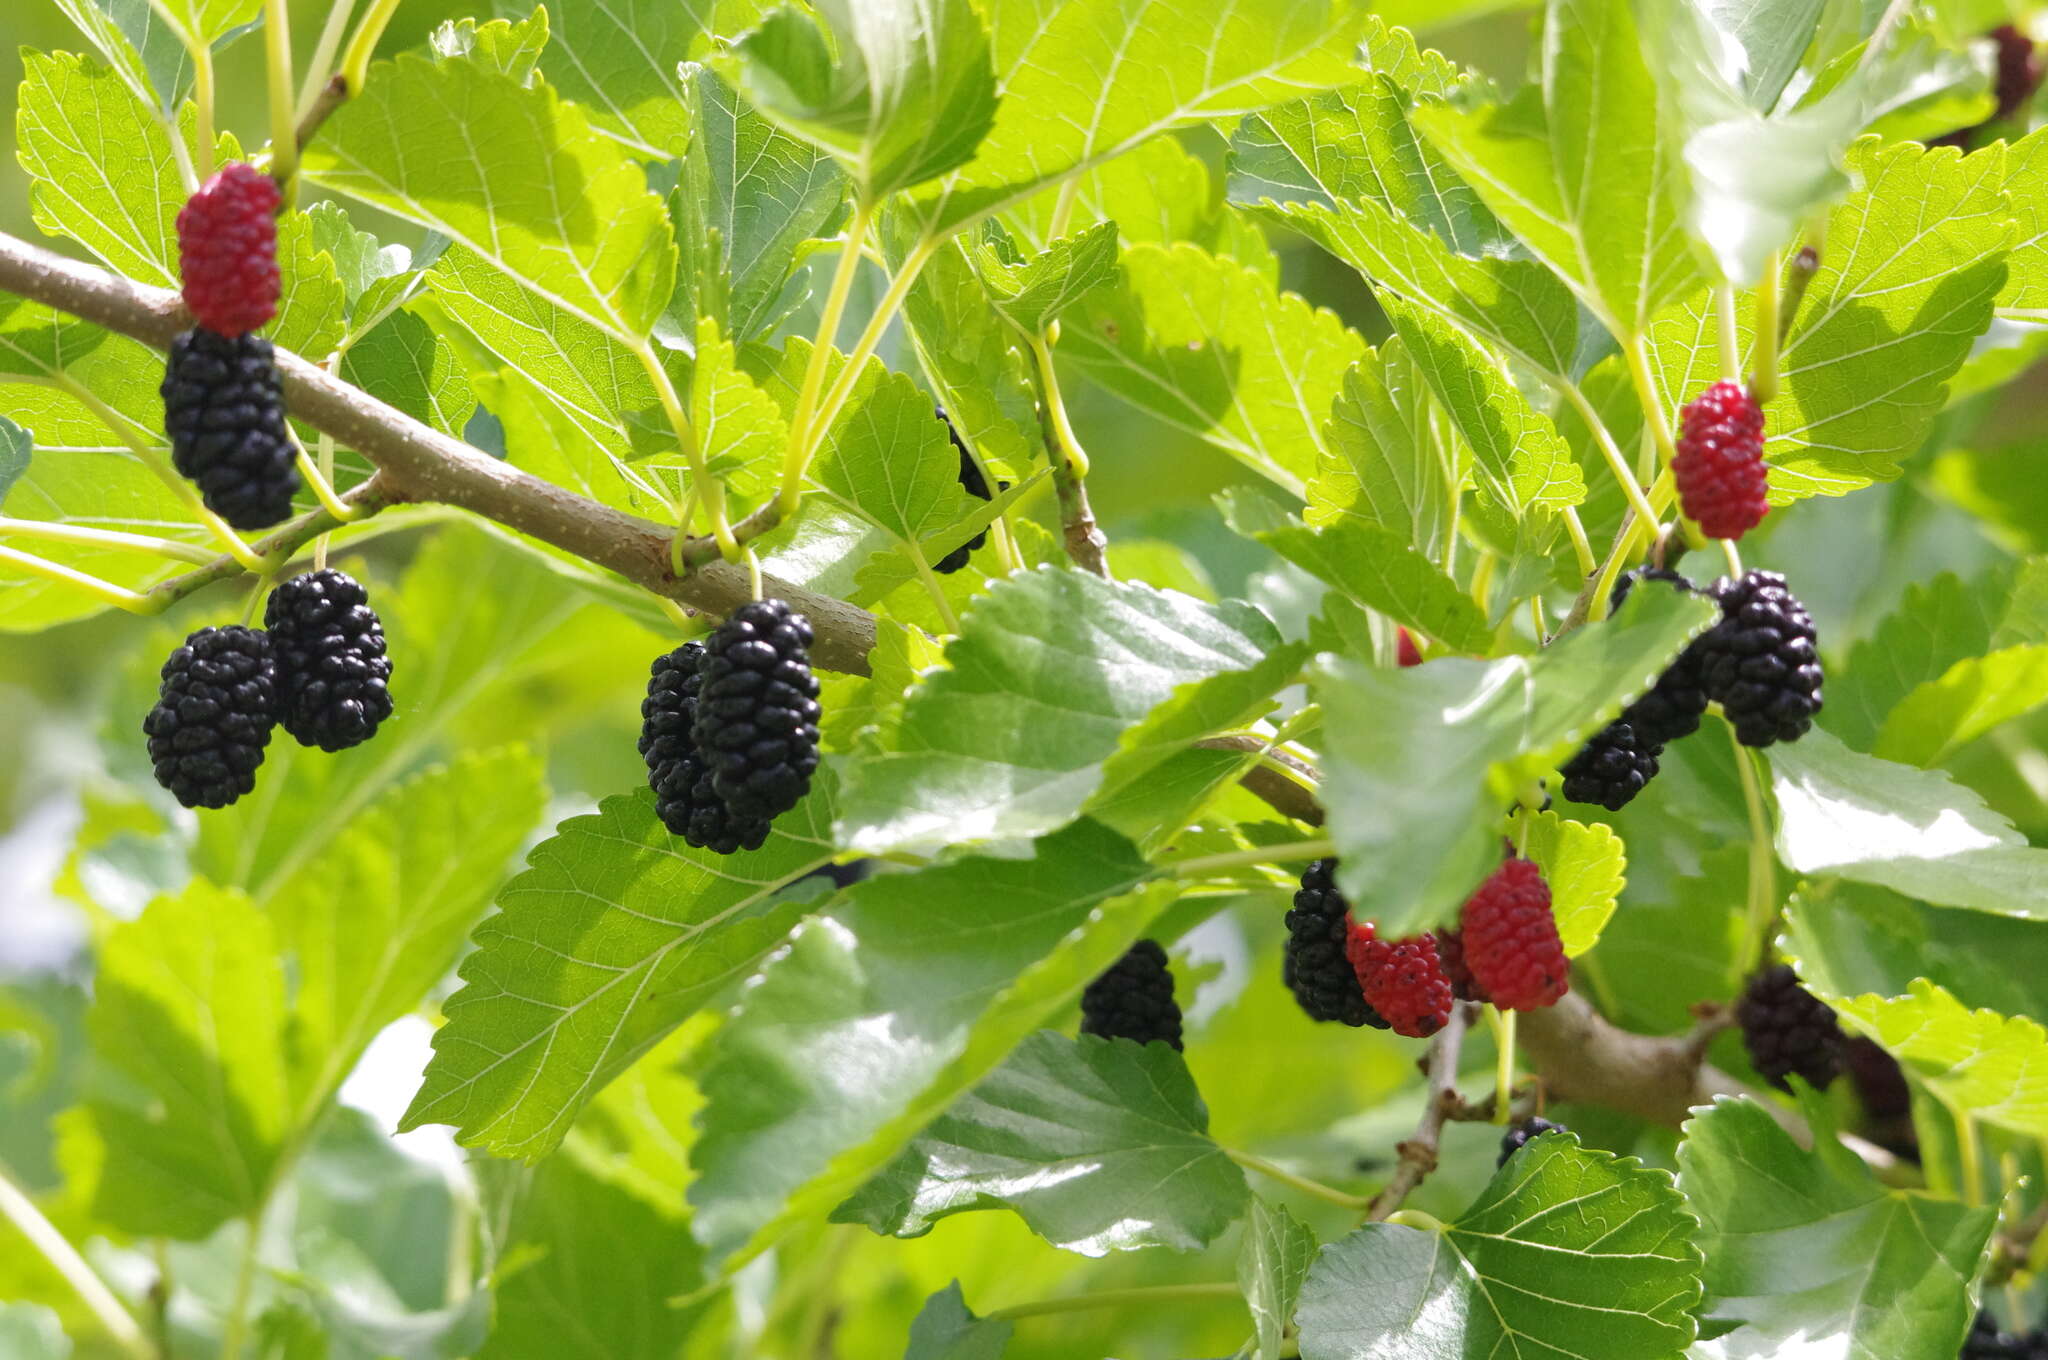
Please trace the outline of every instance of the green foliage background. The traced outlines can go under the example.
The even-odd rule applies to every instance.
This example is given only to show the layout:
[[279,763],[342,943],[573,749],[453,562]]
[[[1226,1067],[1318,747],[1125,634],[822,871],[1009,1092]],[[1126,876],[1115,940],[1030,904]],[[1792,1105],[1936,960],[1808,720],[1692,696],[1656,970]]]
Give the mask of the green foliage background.
[[[1912,352],[1857,369],[1838,337],[1809,341],[1843,372],[1785,397],[1772,426],[1816,432],[1773,455],[1802,498],[1742,544],[1749,562],[1786,570],[1819,621],[1832,675],[1824,729],[1768,764],[1790,952],[1808,981],[1913,1068],[1925,1183],[1910,1196],[1881,1184],[1830,1138],[1803,1150],[1751,1101],[1716,1105],[1679,1135],[1594,1106],[1563,1108],[1579,1139],[1541,1144],[1495,1178],[1491,1126],[1453,1124],[1414,1221],[1355,1229],[1359,1214],[1242,1170],[1229,1148],[1370,1194],[1421,1101],[1411,1042],[1308,1023],[1276,983],[1286,872],[1226,874],[1184,899],[1148,876],[1178,820],[1232,773],[1181,747],[1252,720],[1315,648],[1353,654],[1315,669],[1346,886],[1402,929],[1453,910],[1497,842],[1479,807],[1612,708],[1703,621],[1648,602],[1534,660],[1445,661],[1405,678],[1363,665],[1364,605],[1419,622],[1451,652],[1528,652],[1430,565],[1431,507],[1394,532],[1320,478],[1303,525],[1254,487],[1310,483],[1320,429],[1226,408],[1194,419],[1128,376],[1135,355],[1214,397],[1186,339],[1269,306],[1274,344],[1234,377],[1298,381],[1368,443],[1389,399],[1344,381],[1367,343],[1416,374],[1487,373],[1496,385],[1450,410],[1518,595],[1578,585],[1568,545],[1514,537],[1582,490],[1587,523],[1611,531],[1621,500],[1575,412],[1536,413],[1435,309],[1376,297],[1347,262],[1372,250],[1369,222],[1328,209],[1285,110],[1174,135],[1222,189],[1227,155],[1277,203],[1224,218],[1201,244],[1125,241],[1121,267],[1155,305],[1148,315],[1099,290],[1074,303],[1059,357],[1117,573],[1183,596],[1043,572],[976,605],[952,669],[898,712],[880,686],[827,681],[828,741],[852,760],[731,873],[679,853],[635,799],[637,695],[673,628],[642,596],[432,509],[336,553],[375,584],[398,659],[403,716],[376,744],[335,759],[273,745],[258,796],[192,824],[156,800],[132,730],[175,638],[241,603],[215,590],[150,623],[102,613],[0,643],[0,820],[20,935],[0,958],[0,1161],[176,1354],[412,1356],[1161,1356],[1476,1356],[1509,1333],[1570,1338],[1589,1357],[1735,1356],[1715,1343],[1846,1327],[1866,1355],[1946,1360],[1972,1310],[2000,1185],[2014,1219],[2033,1209],[2048,1114],[2040,859],[2048,834],[2042,380],[2027,296],[1944,404],[1930,381],[1868,417],[1860,395],[1915,366]],[[1717,730],[1674,750],[1654,794],[1614,818],[1567,807],[1535,824],[1583,991],[1618,1025],[1677,1034],[1689,1002],[1735,992],[1749,832],[1734,758]],[[1979,151],[1966,170],[1866,143],[1849,154],[1864,184],[1898,178],[1871,231],[1904,233],[1887,204],[1924,196],[1941,218],[1911,243],[1929,278],[1821,279],[1908,335],[1974,287],[1987,318],[2007,209],[1990,177],[2048,199],[2026,152]],[[574,410],[552,408],[486,358],[465,382],[429,381],[415,410],[568,485],[594,486]],[[1177,941],[1188,1055],[1071,1041],[1071,992],[1143,932]],[[1591,309],[1649,331],[1653,374],[1674,407],[1712,375],[1712,321],[1691,299],[1548,256]],[[1,1230],[0,1357],[120,1354],[42,1258]],[[1413,1],[1378,12],[1510,90],[1535,56],[1528,11]],[[1129,663],[1112,714],[1056,712],[1061,677],[1003,671],[1023,642],[1099,659],[1156,625],[1188,651]],[[796,877],[828,860],[838,847],[914,857],[976,838],[1035,845],[1033,859],[969,852],[837,900]],[[900,538],[937,542],[964,505],[892,503],[855,452],[827,454],[818,480]],[[870,566],[832,539],[816,584],[936,629],[906,560]],[[20,48],[83,47],[50,0],[0,13],[0,113],[13,121]],[[1180,850],[1217,853],[1294,837],[1247,794],[1224,793]],[[250,148],[263,142],[261,42],[245,38],[223,56],[221,126]],[[429,306],[460,327],[507,305],[504,278],[474,257],[448,257]],[[990,1323],[974,1316],[1063,1294],[1197,1283],[1211,1295]],[[1469,109],[1440,105],[1415,119],[1469,179],[1509,142]],[[753,365],[700,328],[695,381],[787,398],[801,367]],[[1071,1185],[1024,1183],[1009,1133],[1039,1119],[1079,1145]],[[888,415],[927,404],[920,387],[878,378],[834,449],[881,448]],[[1933,135],[1983,112],[1974,85],[1894,112],[1893,138]],[[108,394],[154,385],[153,356],[113,340],[80,367]],[[1574,376],[1630,449],[1640,416],[1614,366]],[[465,0],[406,0],[380,52],[414,51]],[[1451,203],[1446,231],[1515,230],[1544,256],[1542,223]],[[21,165],[0,166],[0,230],[37,240]],[[1975,2],[1930,7],[1936,47],[2007,16]],[[304,203],[376,177],[315,148]],[[898,633],[876,651],[877,673],[906,680],[936,657]],[[388,242],[423,243],[413,221],[352,202],[349,221]],[[1459,702],[1526,676],[1545,704],[1493,713]],[[1813,1127],[1870,1129],[1841,1090],[1802,1103]],[[371,387],[404,368],[394,340],[350,356]],[[0,413],[62,425],[30,387],[6,385]],[[848,347],[882,286],[863,269],[839,342]],[[1444,1313],[1418,1326],[1389,1278],[1434,1291]],[[957,795],[1002,787],[986,823],[963,832]],[[1048,494],[1024,538],[1051,561],[1058,522]],[[1986,1166],[1961,1157],[1948,1111],[1977,1122]],[[1457,319],[1534,368],[1524,333]],[[789,331],[811,335],[830,253]],[[1488,1089],[1492,1047],[1476,1039],[1464,1086]],[[292,5],[302,60],[325,6]],[[606,436],[645,454],[664,436],[629,423]],[[1020,693],[1048,710],[1028,726],[996,719]],[[1043,202],[1010,214],[1013,234],[1045,236]],[[1579,1202],[1600,1206],[1560,1232],[1529,1225]],[[1765,217],[1803,189],[1766,184],[1750,207]],[[1072,761],[1023,787],[1039,744]],[[893,332],[880,356],[901,374],[919,361]],[[1192,276],[1194,301],[1186,318],[1157,303]],[[853,1047],[883,1022],[920,1042]],[[275,1203],[255,1252],[239,1215]],[[861,750],[866,722],[891,724],[890,750]],[[330,285],[355,309],[369,290],[342,270]],[[180,1047],[229,1016],[213,1053]],[[2019,1313],[2040,1311],[2033,1275],[2020,1272]],[[952,459],[928,430],[913,459]],[[467,420],[480,399],[510,434]]]

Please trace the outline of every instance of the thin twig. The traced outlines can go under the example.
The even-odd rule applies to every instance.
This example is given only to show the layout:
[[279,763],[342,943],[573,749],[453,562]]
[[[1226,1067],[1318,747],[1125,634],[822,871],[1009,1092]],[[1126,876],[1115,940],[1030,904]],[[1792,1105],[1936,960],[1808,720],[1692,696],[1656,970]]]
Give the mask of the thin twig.
[[14,1182],[5,1169],[0,1167],[0,1216],[11,1223],[78,1295],[109,1336],[126,1352],[143,1360],[152,1360],[157,1353],[135,1318],[73,1246]]
[[1398,1163],[1387,1185],[1375,1196],[1367,1213],[1368,1221],[1382,1221],[1401,1207],[1406,1198],[1436,1167],[1442,1129],[1452,1113],[1463,1105],[1455,1086],[1463,1040],[1476,1006],[1466,1003],[1454,1006],[1448,1022],[1431,1043],[1427,1074],[1428,1094],[1423,1114],[1412,1136],[1397,1145]]

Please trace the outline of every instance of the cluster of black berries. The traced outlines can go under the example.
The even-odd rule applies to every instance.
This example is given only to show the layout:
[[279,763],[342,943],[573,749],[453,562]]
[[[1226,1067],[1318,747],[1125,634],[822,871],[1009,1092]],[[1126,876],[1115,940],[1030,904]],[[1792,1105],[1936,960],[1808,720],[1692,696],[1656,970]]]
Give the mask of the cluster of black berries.
[[807,658],[814,634],[808,620],[777,598],[743,604],[701,644],[690,642],[655,660],[643,706],[640,746],[663,825],[692,845],[725,855],[761,846],[775,817],[795,806],[807,791],[819,760],[819,685]]
[[204,504],[235,529],[261,529],[287,518],[299,481],[285,415],[282,388],[271,343],[252,333],[274,317],[282,285],[276,255],[276,215],[282,199],[272,179],[245,162],[231,162],[190,198],[176,219],[184,300],[198,324],[172,341],[161,391],[175,468],[197,484]]
[[1958,1360],[2048,1360],[2048,1329],[2037,1328],[2025,1333],[2003,1332],[1989,1312],[1979,1312],[1958,1356]]
[[[1822,705],[1823,676],[1811,617],[1776,572],[1750,571],[1737,580],[1720,580],[1703,592],[1720,604],[1722,619],[1688,645],[1651,687],[1560,767],[1566,799],[1619,811],[1658,773],[1658,760],[1667,744],[1696,731],[1709,701],[1718,702],[1741,743],[1758,748],[1804,736]],[[1616,609],[1637,579],[1659,580],[1680,591],[1695,591],[1691,582],[1667,570],[1643,570],[1624,576],[1613,595]]]
[[1080,1001],[1083,1017],[1080,1033],[1111,1039],[1122,1038],[1141,1043],[1164,1042],[1177,1051],[1182,1049],[1182,1014],[1174,998],[1174,982],[1163,947],[1153,940],[1143,939],[1134,944],[1120,959],[1085,988]]
[[381,624],[360,584],[343,572],[325,569],[296,576],[274,589],[267,604],[263,631],[239,626],[200,628],[173,652],[162,667],[160,697],[143,724],[157,781],[187,807],[220,808],[250,791],[274,726],[281,724],[300,744],[334,753],[368,740],[393,710],[387,684],[391,670]]
[[1751,1062],[1758,1074],[1782,1090],[1789,1090],[1788,1076],[1796,1074],[1817,1089],[1825,1089],[1842,1069],[1845,1039],[1832,1008],[1803,988],[1791,966],[1781,963],[1764,968],[1751,977],[1736,1007],[1736,1015]]

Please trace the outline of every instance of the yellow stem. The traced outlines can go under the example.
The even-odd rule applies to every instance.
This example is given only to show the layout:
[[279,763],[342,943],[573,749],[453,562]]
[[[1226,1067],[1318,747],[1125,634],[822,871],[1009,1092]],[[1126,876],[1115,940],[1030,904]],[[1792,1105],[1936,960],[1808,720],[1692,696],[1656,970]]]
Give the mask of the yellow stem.
[[1739,382],[1741,374],[1741,361],[1736,292],[1733,283],[1724,280],[1716,289],[1716,305],[1722,378],[1731,382]]
[[297,95],[293,121],[295,127],[311,108],[328,79],[354,6],[354,0],[333,0]]
[[810,449],[815,446],[812,425],[825,375],[861,259],[859,246],[865,239],[871,219],[871,208],[865,202],[857,204],[847,233],[849,248],[841,251],[826,297],[817,333],[790,424],[780,495],[783,518],[793,518],[798,508]]
[[1601,418],[1576,383],[1567,381],[1557,384],[1559,390],[1574,407],[1588,427],[1616,479],[1639,519],[1654,527],[1659,518],[1650,505],[1627,462]]
[[[731,562],[741,561],[741,549],[728,518],[723,483],[713,475],[674,385],[653,346],[644,339],[635,344],[635,351],[655,388],[674,436],[690,468],[693,494],[702,501],[722,557]],[[672,548],[672,565],[677,551]]]
[[1572,544],[1582,576],[1590,576],[1598,564],[1576,506],[1565,506],[1562,512],[1562,517]]
[[1782,288],[1783,260],[1781,253],[1774,250],[1768,257],[1757,290],[1755,304],[1755,330],[1749,392],[1760,406],[1771,402],[1777,394],[1780,338],[1778,313]]
[[906,545],[911,554],[920,578],[948,632],[957,636],[961,631],[958,618],[945,594],[943,586],[919,545],[913,542]]
[[1365,1197],[1355,1196],[1291,1172],[1266,1159],[1234,1149],[1223,1148],[1224,1154],[1239,1165],[1314,1197],[1339,1206],[1361,1212],[1371,1207],[1372,1200]]
[[1778,907],[1775,872],[1775,855],[1765,802],[1752,753],[1738,742],[1732,727],[1728,728],[1744,795],[1750,829],[1750,847],[1744,951],[1741,962],[1744,974],[1755,971],[1769,954]]
[[281,190],[284,210],[295,207],[297,190],[298,148],[293,99],[290,23],[287,0],[264,0],[267,83],[272,144],[270,174]]
[[1070,423],[1059,384],[1050,345],[1045,334],[1025,337],[1040,373],[1041,385],[1053,433],[1072,476],[1085,479],[1090,469],[1089,460]]
[[1241,1294],[1238,1284],[1221,1282],[1175,1284],[1102,1291],[1063,1298],[1046,1299],[994,1310],[983,1316],[989,1320],[1010,1320],[1076,1311],[1126,1307],[1133,1304],[1162,1303],[1196,1298],[1235,1299]]
[[202,183],[213,174],[217,152],[214,124],[214,108],[215,90],[212,50],[202,41],[195,40],[188,46],[195,70],[194,96],[196,117],[197,163],[196,171]]
[[803,463],[806,467],[817,446],[849,396],[864,363],[873,353],[922,269],[943,244],[944,238],[927,238],[919,241],[906,258],[888,287],[837,378],[828,390],[813,419],[804,439]]
[[197,565],[207,565],[215,559],[215,551],[197,545],[159,537],[50,521],[28,520],[0,516],[0,534],[102,547],[114,550],[152,554]]
[[145,596],[90,575],[31,554],[0,545],[0,563],[17,567],[30,573],[79,589],[109,605],[137,614],[148,614],[156,612]]
[[1632,382],[1645,416],[1646,424],[1663,464],[1668,467],[1675,455],[1672,431],[1649,366],[1648,356],[1640,334],[1630,335],[1623,346]]
[[313,459],[294,433],[293,440],[296,450],[296,465],[320,504],[338,521],[345,523],[355,519],[355,510],[341,499],[332,486],[326,469]]
[[1516,1055],[1516,1014],[1511,1011],[1489,1010],[1494,1022],[1492,1026],[1497,1048],[1496,1077],[1496,1096],[1492,1122],[1498,1125],[1506,1125],[1510,1119]]
[[352,97],[361,93],[367,78],[367,70],[378,42],[401,0],[375,0],[350,39],[342,64],[342,73],[348,94]]

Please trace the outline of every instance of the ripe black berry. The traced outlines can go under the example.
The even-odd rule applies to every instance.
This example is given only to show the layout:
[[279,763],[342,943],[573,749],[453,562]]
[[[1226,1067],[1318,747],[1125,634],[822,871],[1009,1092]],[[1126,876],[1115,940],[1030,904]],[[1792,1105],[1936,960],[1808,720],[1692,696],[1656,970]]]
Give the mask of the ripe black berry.
[[1081,996],[1083,1019],[1079,1032],[1100,1037],[1129,1039],[1139,1043],[1165,1042],[1177,1051],[1182,1049],[1181,1012],[1174,999],[1174,985],[1164,949],[1155,941],[1146,939],[1138,941],[1112,966],[1088,985]]
[[1723,610],[1722,620],[1698,640],[1702,687],[1709,698],[1720,703],[1740,742],[1758,748],[1804,736],[1822,705],[1823,677],[1812,620],[1778,573],[1753,570],[1734,582],[1722,581],[1713,588]]
[[1287,986],[1310,1019],[1386,1029],[1390,1026],[1365,1001],[1363,990],[1346,952],[1350,907],[1334,885],[1335,860],[1326,858],[1312,862],[1301,875],[1300,887],[1284,920],[1289,933],[1284,952],[1283,978]]
[[391,670],[380,620],[370,607],[364,587],[344,572],[326,568],[291,578],[273,590],[266,607],[265,622],[276,660],[280,699],[280,724],[302,744],[335,753],[368,740],[394,709],[387,685]]
[[1562,794],[1568,801],[1602,806],[1611,811],[1620,811],[1657,775],[1659,748],[1644,748],[1631,725],[1617,720],[1596,734],[1558,771],[1562,777]]
[[2026,1333],[2016,1334],[2001,1331],[1989,1312],[1980,1311],[1959,1353],[1958,1360],[2044,1360],[2048,1355],[2048,1332],[2039,1329]]
[[1534,1139],[1547,1134],[1568,1132],[1566,1126],[1538,1117],[1530,1117],[1510,1127],[1502,1136],[1496,1169],[1504,1166],[1513,1154]]
[[713,777],[713,788],[738,818],[767,822],[792,807],[805,795],[819,760],[819,686],[807,659],[813,636],[808,620],[777,598],[742,604],[707,640],[692,736]]
[[690,641],[653,662],[647,694],[642,706],[643,726],[638,748],[649,770],[649,782],[657,798],[657,814],[670,832],[696,847],[724,854],[759,848],[769,834],[769,819],[736,816],[713,788],[710,768],[700,757],[693,736],[704,646]]
[[288,437],[282,388],[270,342],[250,333],[230,338],[199,327],[178,336],[172,341],[161,391],[176,470],[197,484],[205,505],[237,529],[261,529],[287,518],[299,482]]
[[[987,481],[979,465],[942,409],[937,416],[945,424],[959,458],[959,479],[964,489],[972,496],[985,501],[993,499]],[[934,564],[934,571],[943,574],[951,574],[966,567],[972,552],[981,548],[986,543],[987,533],[985,529],[965,543],[954,549]]]
[[271,644],[264,633],[241,626],[203,628],[189,635],[163,664],[160,698],[143,723],[156,778],[185,807],[224,808],[251,789],[276,719],[277,699]]
[[1776,964],[1753,975],[1736,1006],[1736,1015],[1753,1066],[1759,1075],[1781,1089],[1790,1090],[1786,1077],[1796,1073],[1817,1089],[1827,1088],[1840,1069],[1843,1035],[1835,1015],[1826,1004],[1803,989],[1790,965]]

